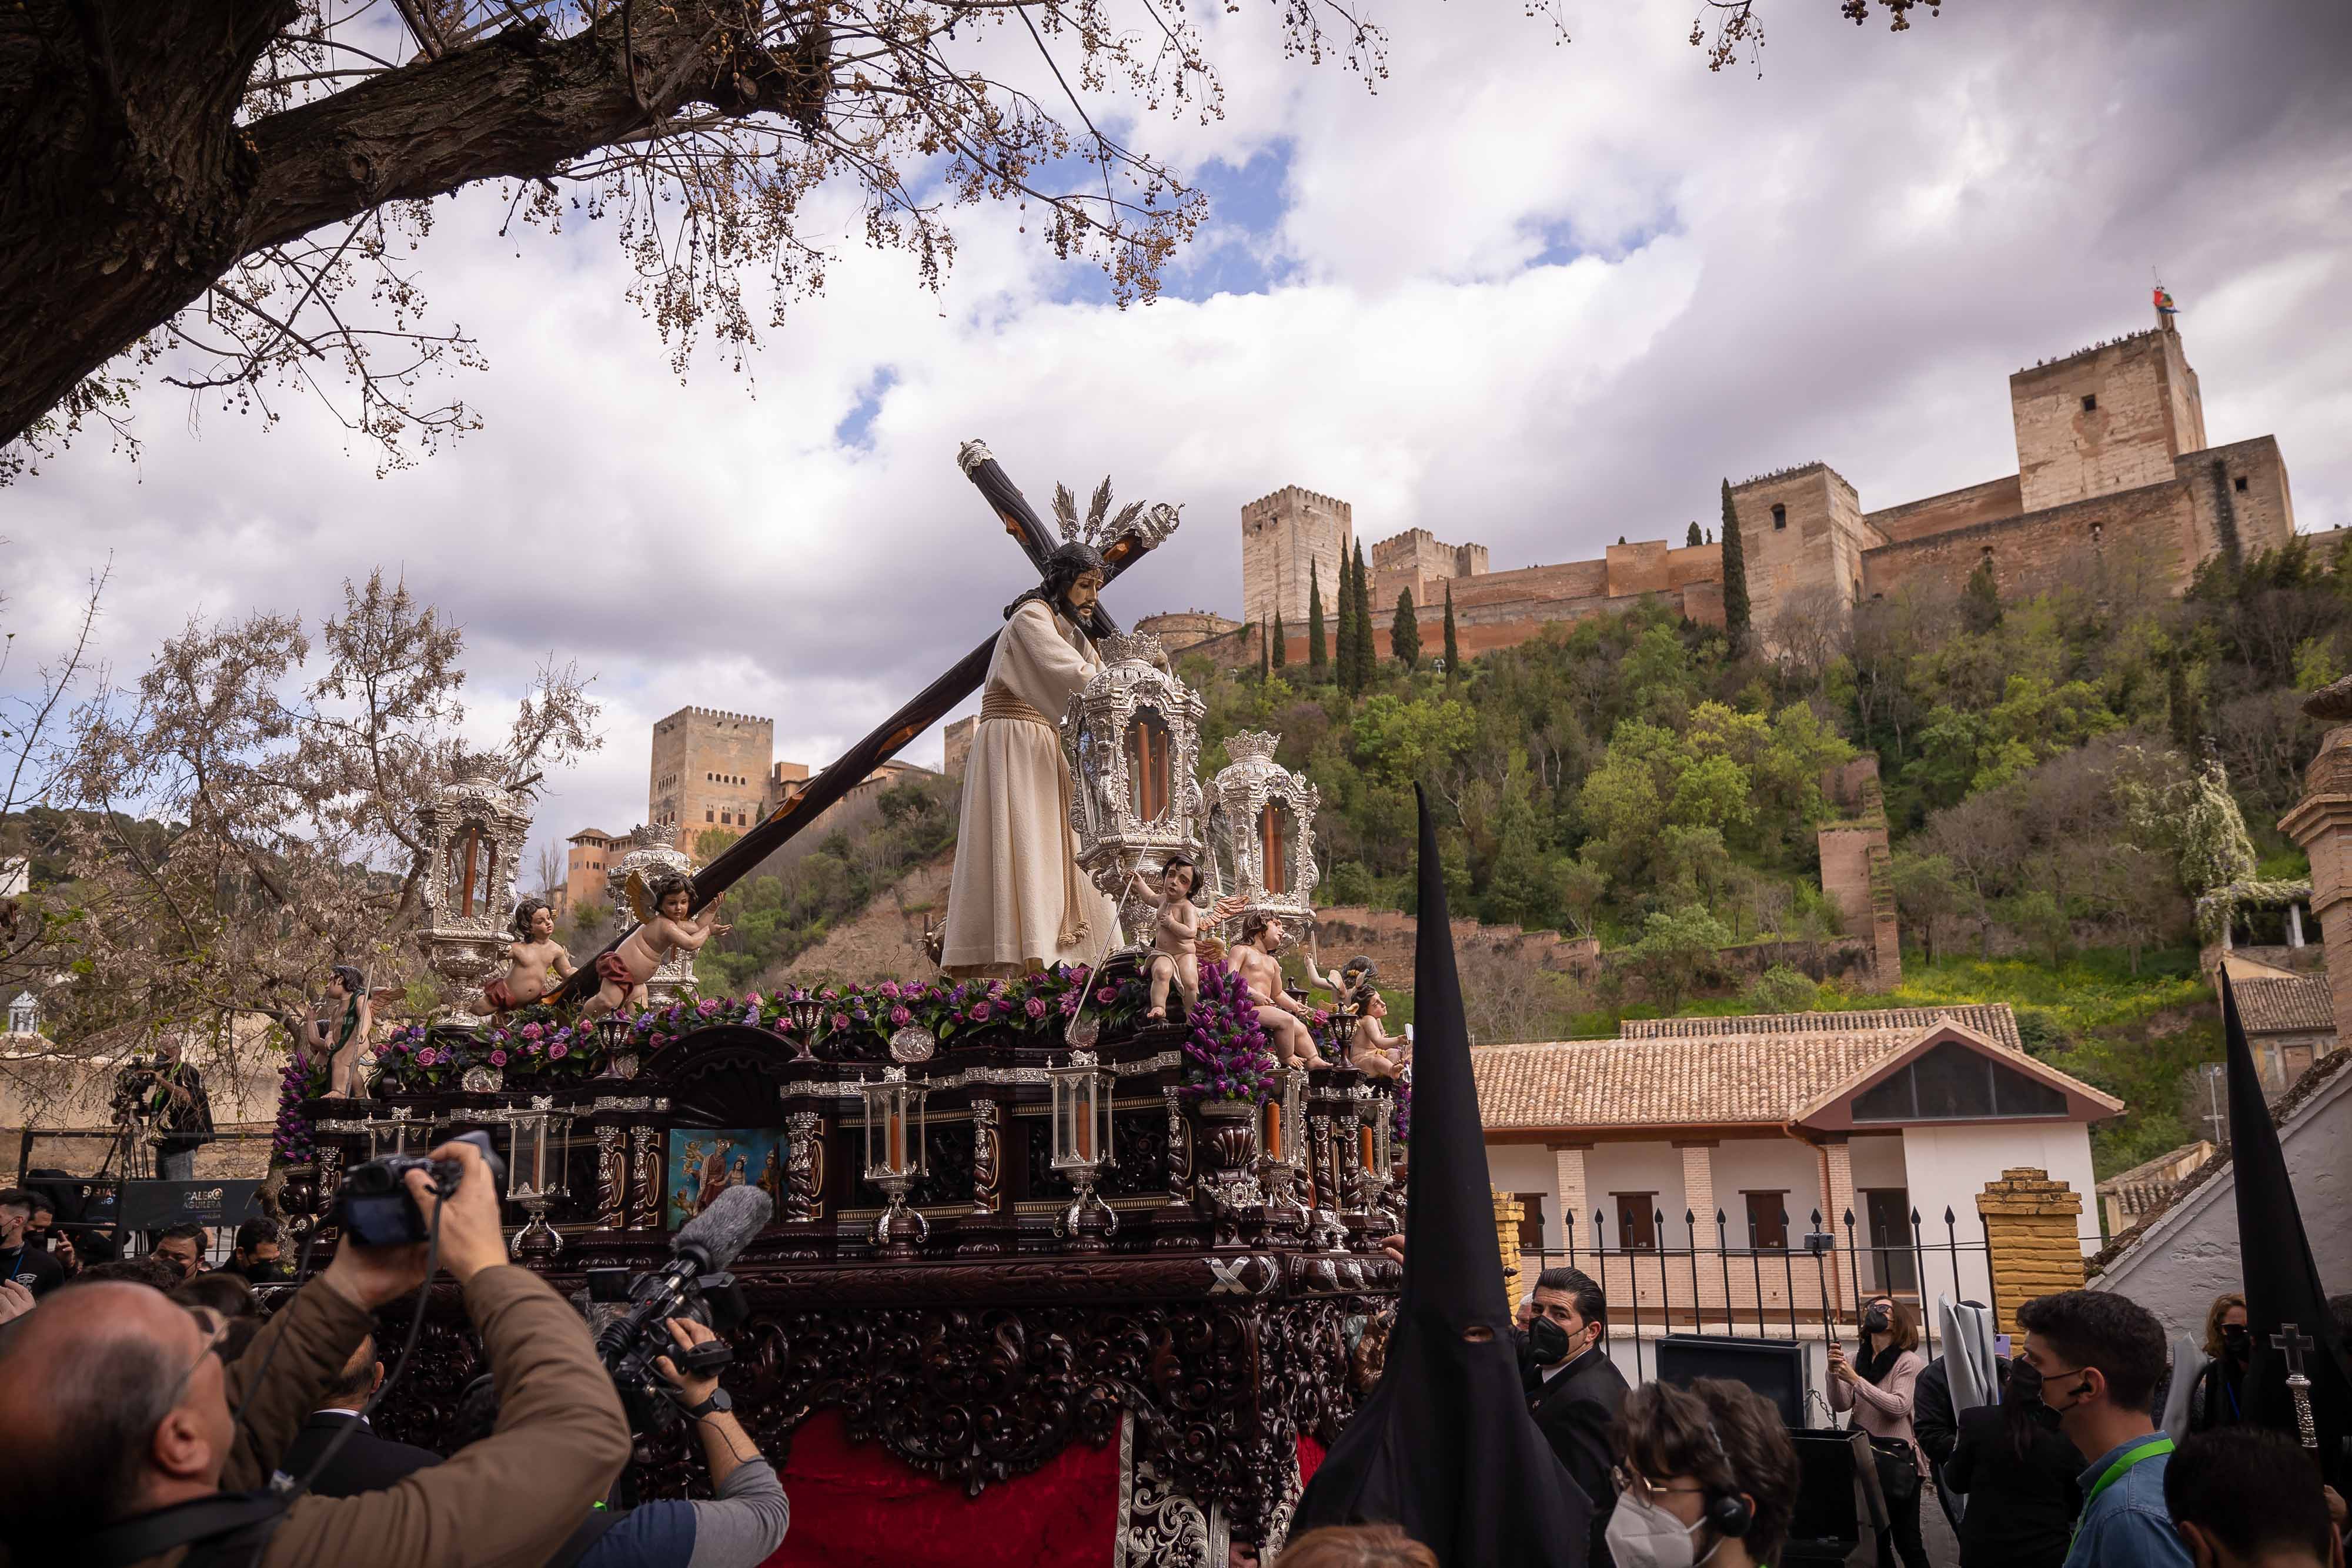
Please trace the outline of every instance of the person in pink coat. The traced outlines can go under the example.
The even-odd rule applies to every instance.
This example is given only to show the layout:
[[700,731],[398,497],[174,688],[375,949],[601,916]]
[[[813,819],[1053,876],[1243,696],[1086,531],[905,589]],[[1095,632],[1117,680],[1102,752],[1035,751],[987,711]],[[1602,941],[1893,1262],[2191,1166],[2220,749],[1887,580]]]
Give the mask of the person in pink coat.
[[1926,1363],[1918,1351],[1919,1333],[1908,1305],[1882,1294],[1865,1302],[1858,1342],[1851,1357],[1833,1339],[1829,1344],[1829,1403],[1835,1412],[1852,1412],[1853,1424],[1875,1437],[1901,1441],[1922,1483],[1906,1489],[1886,1488],[1890,1527],[1878,1532],[1876,1560],[1881,1568],[1891,1568],[1898,1553],[1904,1568],[1931,1568],[1921,1532],[1920,1508],[1928,1465],[1913,1428],[1914,1389]]

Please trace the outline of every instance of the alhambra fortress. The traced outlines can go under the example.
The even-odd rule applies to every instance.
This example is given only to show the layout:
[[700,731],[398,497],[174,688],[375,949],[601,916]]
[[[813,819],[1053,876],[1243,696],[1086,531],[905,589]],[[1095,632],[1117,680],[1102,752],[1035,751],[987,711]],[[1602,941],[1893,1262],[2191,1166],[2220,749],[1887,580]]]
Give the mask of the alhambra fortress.
[[[2155,328],[2016,371],[2009,380],[2018,470],[1948,493],[1866,512],[1854,487],[1826,462],[1805,462],[1733,486],[1754,626],[1769,652],[1850,618],[1857,603],[1927,585],[1955,591],[1981,561],[1990,561],[2003,594],[2023,594],[2082,571],[2118,573],[2181,591],[2200,562],[2220,552],[2256,554],[2283,543],[2294,532],[2287,475],[2273,436],[2209,446],[2198,381],[2171,317]],[[1449,544],[1413,528],[1370,546],[1370,605],[1385,628],[1402,593],[1411,593],[1424,649],[1437,647],[1449,594],[1465,655],[1527,642],[1549,626],[1620,612],[1653,595],[1695,622],[1724,624],[1722,545],[1652,539],[1609,546],[1601,559],[1492,571],[1485,544]],[[1197,609],[1151,616],[1139,622],[1171,647],[1234,666],[1256,664],[1278,616],[1289,663],[1306,660],[1311,588],[1318,584],[1328,617],[1342,556],[1356,548],[1349,502],[1293,485],[1244,506],[1241,517],[1242,621]]]

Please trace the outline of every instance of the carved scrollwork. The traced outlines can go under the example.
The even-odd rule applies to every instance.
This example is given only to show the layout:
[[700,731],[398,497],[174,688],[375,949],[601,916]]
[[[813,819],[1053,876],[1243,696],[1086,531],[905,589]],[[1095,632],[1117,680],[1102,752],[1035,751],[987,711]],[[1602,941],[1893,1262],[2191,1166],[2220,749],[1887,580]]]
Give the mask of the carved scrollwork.
[[791,1223],[822,1218],[824,1176],[824,1116],[815,1111],[793,1111],[784,1116],[789,1150],[785,1169],[785,1192],[780,1218]]
[[655,1232],[663,1228],[664,1182],[663,1155],[665,1141],[659,1129],[648,1126],[634,1126],[629,1131],[633,1148],[634,1190],[628,1210],[628,1229]]
[[596,1146],[596,1197],[595,1226],[602,1229],[618,1229],[624,1225],[627,1179],[627,1161],[623,1127],[604,1124],[594,1128]]

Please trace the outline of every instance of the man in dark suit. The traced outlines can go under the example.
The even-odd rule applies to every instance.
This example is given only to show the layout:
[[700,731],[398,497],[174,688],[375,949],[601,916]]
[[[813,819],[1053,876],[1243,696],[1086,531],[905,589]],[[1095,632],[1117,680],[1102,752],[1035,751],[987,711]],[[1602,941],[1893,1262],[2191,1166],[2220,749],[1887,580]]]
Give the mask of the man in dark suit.
[[1592,1568],[1610,1568],[1604,1533],[1615,1503],[1613,1427],[1629,1385],[1605,1353],[1605,1301],[1600,1283],[1579,1270],[1563,1268],[1543,1270],[1531,1295],[1534,1312],[1528,1333],[1530,1367],[1527,1381],[1532,1416],[1561,1462],[1593,1506],[1589,1563]]
[[384,1438],[373,1432],[360,1412],[385,1375],[372,1335],[363,1339],[344,1368],[340,1382],[325,1390],[322,1406],[309,1416],[278,1467],[280,1471],[298,1481],[310,1473],[332,1440],[346,1427],[358,1426],[309,1487],[311,1493],[331,1498],[344,1498],[389,1488],[415,1470],[440,1463],[440,1457],[422,1448]]

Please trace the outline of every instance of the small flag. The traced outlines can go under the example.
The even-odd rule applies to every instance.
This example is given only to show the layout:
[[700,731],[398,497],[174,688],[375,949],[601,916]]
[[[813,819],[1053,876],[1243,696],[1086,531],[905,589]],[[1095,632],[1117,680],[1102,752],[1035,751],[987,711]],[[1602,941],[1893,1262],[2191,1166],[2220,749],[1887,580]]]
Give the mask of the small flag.
[[2153,300],[2155,308],[2159,314],[2165,316],[2171,316],[2178,313],[2178,308],[2168,290],[2159,285],[2153,289]]

